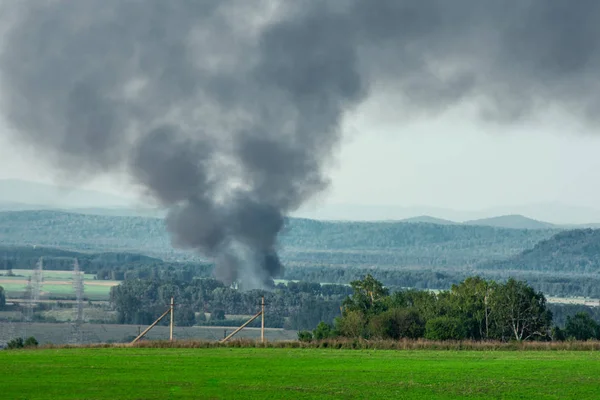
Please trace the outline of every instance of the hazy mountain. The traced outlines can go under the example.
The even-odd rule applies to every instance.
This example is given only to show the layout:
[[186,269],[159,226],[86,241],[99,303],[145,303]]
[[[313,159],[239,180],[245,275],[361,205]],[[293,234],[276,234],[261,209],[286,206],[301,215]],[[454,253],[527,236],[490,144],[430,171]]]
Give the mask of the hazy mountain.
[[410,218],[403,219],[397,222],[412,223],[426,223],[442,225],[455,225],[460,223],[444,219],[438,218],[433,217],[425,215],[421,215],[423,216],[419,216]]
[[503,215],[505,216],[500,216],[489,218],[474,220],[464,222],[463,224],[468,225],[489,226],[493,227],[517,229],[547,229],[558,228],[554,225],[546,222],[539,221],[520,215]]
[[475,212],[454,210],[450,209],[424,206],[416,206],[406,207],[390,205],[371,205],[349,204],[321,204],[315,205],[307,206],[292,215],[296,217],[321,220],[372,221],[387,221],[392,220],[396,221],[403,220],[420,216],[430,216],[434,218],[444,219],[454,221],[461,221],[489,216]]
[[548,239],[541,241],[532,248],[524,251],[506,260],[483,263],[480,267],[487,269],[523,270],[544,272],[579,273],[588,273],[597,274],[600,270],[600,230],[585,229],[560,232]]
[[457,210],[445,208],[422,206],[414,206],[408,207],[389,205],[332,204],[315,204],[305,207],[293,215],[297,217],[324,220],[346,220],[365,221],[402,220],[421,216],[425,216],[459,222],[490,218],[502,215],[524,215],[535,220],[548,222],[552,224],[558,224],[574,226],[579,225],[589,226],[600,222],[600,210],[586,207],[581,207],[558,203],[539,203],[533,204],[495,207],[478,210]]
[[[553,235],[557,230],[527,230],[495,228],[486,226],[448,225],[425,223],[379,222],[330,222],[302,219],[289,219],[280,237],[282,260],[287,263],[307,265],[337,265],[406,267],[436,266],[457,268],[471,265],[492,259],[500,259],[514,255]],[[107,251],[130,251],[170,259],[188,259],[197,258],[192,253],[173,249],[170,237],[162,220],[155,218],[89,215],[51,211],[25,211],[21,212],[0,212],[0,244],[13,245],[26,245],[31,244],[68,249],[102,252]]]
[[0,180],[0,203],[3,209],[7,209],[11,207],[18,209],[26,209],[31,207],[42,208],[106,208],[132,208],[132,200],[97,191],[75,188],[63,188],[48,184],[18,180]]

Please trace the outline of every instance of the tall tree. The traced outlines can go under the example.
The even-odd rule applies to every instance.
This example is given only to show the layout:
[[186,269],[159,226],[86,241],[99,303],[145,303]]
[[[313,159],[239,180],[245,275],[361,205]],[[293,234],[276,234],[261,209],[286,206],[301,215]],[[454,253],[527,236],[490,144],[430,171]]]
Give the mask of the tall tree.
[[549,331],[552,319],[552,313],[546,308],[546,299],[542,292],[537,292],[525,282],[516,280],[511,278],[504,284],[497,286],[491,296],[492,308],[499,331],[498,334],[503,338],[510,336],[519,341],[529,339],[535,336],[547,336]]
[[368,274],[361,280],[357,280],[350,282],[350,284],[353,290],[353,294],[344,301],[344,308],[351,311],[357,311],[361,312],[365,315],[375,312],[383,311],[385,308],[384,300],[389,294],[389,290],[383,286],[383,284],[377,280],[372,275]]
[[450,291],[449,299],[451,310],[450,314],[456,317],[469,320],[473,323],[475,330],[470,336],[474,339],[488,338],[490,333],[491,317],[492,310],[490,302],[490,297],[496,286],[494,282],[489,282],[479,277],[471,277],[457,285],[453,285]]

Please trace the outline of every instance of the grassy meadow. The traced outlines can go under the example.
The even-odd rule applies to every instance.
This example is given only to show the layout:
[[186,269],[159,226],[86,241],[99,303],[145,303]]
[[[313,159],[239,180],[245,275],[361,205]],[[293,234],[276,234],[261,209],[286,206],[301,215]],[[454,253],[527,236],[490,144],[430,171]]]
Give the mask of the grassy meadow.
[[0,352],[0,392],[5,399],[258,399],[274,398],[307,399],[452,399],[456,398],[469,399],[596,399],[600,390],[600,353],[583,351],[411,351],[259,348],[77,348],[9,351]]
[[[75,292],[73,286],[73,271],[43,271],[43,282],[41,288],[41,299],[75,299]],[[10,276],[0,275],[0,284],[6,292],[8,298],[21,298],[26,295],[27,282],[28,278],[32,275],[33,271],[29,270],[16,269],[12,271],[15,276]],[[84,282],[84,295],[86,299],[93,301],[104,301],[109,300],[110,288],[120,283],[121,281],[95,280],[93,274],[83,274]]]

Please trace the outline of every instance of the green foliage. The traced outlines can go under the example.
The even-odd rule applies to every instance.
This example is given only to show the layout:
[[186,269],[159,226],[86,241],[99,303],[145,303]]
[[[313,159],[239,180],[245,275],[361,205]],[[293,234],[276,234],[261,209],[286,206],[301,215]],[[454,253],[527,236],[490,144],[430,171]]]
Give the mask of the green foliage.
[[552,320],[552,313],[547,309],[545,296],[541,292],[537,292],[525,283],[511,278],[505,284],[499,285],[494,289],[490,297],[490,306],[493,313],[493,318],[496,324],[496,335],[502,338],[511,337],[516,340],[525,340],[536,337],[543,337],[548,336]]
[[377,313],[386,309],[384,299],[389,294],[389,290],[384,287],[381,282],[377,281],[372,275],[368,274],[361,280],[355,280],[350,283],[354,293],[344,301],[343,306],[350,311],[358,311],[364,314]]
[[298,331],[298,340],[302,342],[310,342],[313,338],[313,334],[309,331],[304,330],[302,331]]
[[558,326],[554,326],[551,331],[551,337],[553,341],[563,341],[567,339],[567,335],[565,331]]
[[600,325],[590,317],[588,313],[580,312],[572,316],[568,316],[565,326],[565,330],[566,336],[578,340],[600,339]]
[[[336,321],[336,327],[341,335],[349,337],[363,337],[368,336],[384,339],[417,338],[424,336],[432,340],[491,339],[507,340],[511,337],[518,341],[549,337],[552,315],[546,306],[546,300],[542,292],[537,292],[524,282],[510,279],[504,284],[489,282],[477,277],[468,278],[448,291],[443,291],[437,294],[425,291],[411,290],[402,290],[389,295],[384,286],[370,275],[362,281],[353,282],[353,294],[344,301],[345,308],[342,317]],[[372,291],[378,295],[370,297],[370,291],[364,288],[378,288]],[[363,325],[368,325],[368,330],[364,331]]]
[[369,330],[370,336],[377,338],[384,339],[388,338],[395,339],[407,338],[414,339],[422,337],[425,330],[425,322],[418,312],[413,309],[406,309],[394,308],[381,313],[372,317],[369,322]]
[[19,349],[24,347],[24,343],[23,338],[19,337],[18,337],[7,342],[7,346],[6,344],[7,349]]
[[188,305],[181,306],[175,306],[174,317],[175,321],[174,321],[177,326],[192,326],[196,324],[196,318],[194,310]]
[[225,312],[223,309],[217,308],[211,312],[210,319],[212,321],[221,321],[225,320]]
[[444,316],[429,319],[426,324],[425,338],[431,340],[464,340],[467,336],[467,324],[461,319]]
[[342,317],[335,319],[335,330],[342,336],[353,338],[358,338],[366,336],[366,325],[367,321],[363,313],[359,311],[345,311]]
[[[332,323],[334,319],[340,315],[340,306],[344,298],[351,292],[351,288],[339,285],[327,285],[300,283],[279,284],[268,291],[257,290],[242,291],[229,287],[214,279],[195,279],[191,282],[172,280],[133,279],[122,282],[119,286],[112,288],[110,298],[112,304],[117,313],[117,322],[128,324],[150,324],[167,309],[172,295],[175,299],[176,305],[175,313],[176,325],[187,326],[197,323],[204,325],[220,325],[239,324],[239,320],[258,313],[260,297],[264,295],[267,306],[265,324],[269,327],[297,330],[314,329],[319,322]],[[210,322],[204,321],[203,312],[211,312]],[[243,316],[234,320],[224,318],[231,315]],[[203,316],[197,320],[193,317],[196,313]]]
[[333,330],[332,326],[324,322],[320,322],[313,332],[313,335],[314,339],[319,340],[325,339],[329,338],[333,336]]
[[36,347],[38,346],[38,342],[32,335],[31,337],[27,337],[24,341],[22,337],[18,337],[9,341],[6,345],[7,349],[16,349],[27,348]]

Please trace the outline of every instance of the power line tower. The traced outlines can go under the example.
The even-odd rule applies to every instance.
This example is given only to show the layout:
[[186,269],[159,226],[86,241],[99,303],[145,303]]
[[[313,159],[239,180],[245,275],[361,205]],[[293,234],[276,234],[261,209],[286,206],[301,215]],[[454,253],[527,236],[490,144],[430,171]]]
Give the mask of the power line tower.
[[31,278],[31,302],[35,305],[39,302],[40,298],[41,291],[43,284],[43,259],[41,256],[33,272]]
[[76,344],[81,344],[83,340],[83,335],[82,326],[84,319],[84,277],[83,273],[80,269],[77,259],[74,259],[73,270],[73,287],[76,297],[76,301],[74,306],[75,316],[71,331],[71,338],[70,342]]
[[43,283],[43,258],[40,258],[31,274],[28,278],[28,280],[24,295],[25,305],[26,311],[22,312],[24,320],[22,337],[26,337],[30,326],[32,322],[35,308],[39,302]]
[[78,261],[79,260],[75,259],[73,269],[73,286],[76,298],[75,308],[76,314],[75,312],[76,317],[75,319],[76,323],[81,324],[83,321],[84,303],[83,305],[84,293],[84,277],[82,272],[79,267]]

